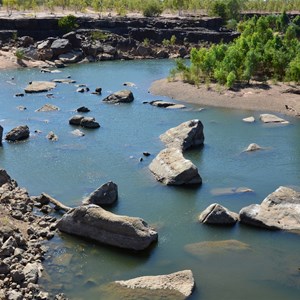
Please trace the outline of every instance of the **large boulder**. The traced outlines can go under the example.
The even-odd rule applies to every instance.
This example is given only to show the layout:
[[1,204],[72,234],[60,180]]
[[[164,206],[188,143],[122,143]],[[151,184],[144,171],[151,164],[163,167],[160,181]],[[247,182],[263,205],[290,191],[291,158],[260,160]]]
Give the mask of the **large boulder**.
[[63,34],[63,39],[67,39],[71,44],[73,49],[74,48],[80,48],[81,46],[82,39],[81,39],[79,34],[75,34],[77,33],[73,31],[68,33],[64,35]]
[[100,126],[100,124],[94,119],[96,118],[90,117],[85,117],[81,120],[80,125],[81,126],[85,128],[89,128],[92,129],[99,128]]
[[134,99],[133,93],[129,90],[123,90],[116,92],[110,95],[101,101],[112,103],[129,103],[133,101]]
[[150,164],[149,167],[150,170],[154,175],[157,180],[165,184],[170,185],[180,185],[197,184],[201,184],[202,180],[198,172],[197,168],[191,161],[184,158],[182,153],[180,149],[174,148],[166,148],[159,153]]
[[134,217],[122,216],[114,214],[105,210],[99,206],[93,205],[84,205],[71,210],[60,219],[57,226],[60,231],[90,239],[102,243],[122,248],[137,250],[144,250],[153,242],[157,241],[158,235],[143,219]]
[[[158,291],[162,293],[162,299],[171,299],[168,295],[168,291],[171,292],[175,292],[172,299],[186,299],[188,297],[192,294],[195,284],[193,274],[191,270],[185,270],[165,275],[149,276],[144,276],[124,281],[115,281],[114,284],[117,290],[119,286],[133,291],[133,293],[138,290],[143,290],[145,298],[141,297],[144,299],[151,299],[151,295],[156,296],[158,295]],[[172,294],[169,295],[172,296]]]
[[116,184],[111,181],[108,182],[102,185],[88,196],[83,202],[85,204],[95,204],[100,206],[105,205],[111,205],[117,201],[118,197],[118,188]]
[[199,221],[206,224],[221,225],[233,225],[237,222],[239,218],[238,214],[235,213],[230,211],[226,208],[216,203],[214,203],[209,206],[201,213],[199,217]]
[[300,193],[290,188],[281,186],[272,193],[265,198],[260,205],[256,204],[251,205],[241,209],[240,214],[240,222],[250,225],[264,228],[277,230],[282,229],[280,230],[300,231]]
[[82,59],[83,55],[82,51],[78,50],[78,51],[73,50],[73,51],[59,55],[59,60],[63,61],[61,62],[67,64],[72,63],[76,63],[80,61]]
[[72,46],[68,39],[56,39],[58,40],[54,40],[51,46],[51,50],[53,51],[53,55],[55,56],[59,56],[60,55],[68,52],[71,51],[72,47]]
[[180,149],[185,150],[191,147],[196,146],[203,145],[204,139],[203,129],[203,125],[200,120],[194,119],[196,120],[191,120],[183,123],[176,127],[170,129],[160,136],[161,141],[164,142],[167,147],[172,148],[176,148]]
[[33,93],[46,92],[56,87],[56,83],[52,82],[44,81],[33,81],[29,83],[29,84],[25,89],[25,93]]
[[8,183],[12,182],[11,181],[11,177],[7,174],[6,170],[2,169],[0,169],[0,187],[5,184]]
[[17,127],[16,127],[12,129],[12,130],[7,133],[5,139],[9,141],[18,141],[23,140],[29,138],[30,133],[29,128],[27,125],[22,125]]

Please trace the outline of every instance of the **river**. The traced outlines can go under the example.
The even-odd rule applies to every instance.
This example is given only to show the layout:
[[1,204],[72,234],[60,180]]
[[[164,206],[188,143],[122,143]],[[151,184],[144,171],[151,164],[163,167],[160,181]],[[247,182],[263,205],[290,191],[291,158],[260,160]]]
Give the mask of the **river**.
[[[0,77],[1,99],[0,123],[6,133],[15,126],[27,124],[31,132],[30,139],[16,144],[4,142],[0,152],[0,166],[33,196],[45,192],[72,207],[79,205],[83,198],[104,183],[111,180],[118,184],[119,192],[118,204],[108,209],[117,214],[141,217],[156,228],[159,234],[158,243],[146,252],[140,253],[125,251],[89,242],[60,233],[48,243],[49,248],[45,263],[45,275],[41,282],[44,287],[54,292],[63,292],[71,299],[118,299],[111,290],[108,297],[103,285],[115,280],[124,280],[139,276],[165,274],[186,269],[192,269],[197,286],[191,298],[208,300],[299,299],[300,285],[299,235],[285,232],[267,231],[238,224],[231,228],[203,225],[197,221],[199,213],[212,203],[216,202],[235,212],[248,205],[260,202],[280,185],[300,188],[300,119],[283,116],[290,121],[290,125],[268,125],[257,121],[252,124],[242,122],[242,118],[252,115],[258,120],[260,112],[212,108],[200,110],[200,106],[187,104],[187,109],[171,110],[154,107],[143,102],[157,99],[176,102],[171,99],[151,95],[148,91],[152,81],[165,77],[174,63],[170,60],[119,61],[77,65],[63,69],[58,74],[42,73],[34,69],[1,71]],[[158,136],[168,129],[195,118],[200,119],[204,125],[205,143],[204,148],[187,151],[186,155],[198,168],[203,180],[202,186],[197,188],[167,187],[155,181],[147,166],[158,152],[164,148]],[[16,93],[22,92],[29,81],[38,80],[50,80],[70,76],[79,84],[87,84],[92,92],[97,87],[102,87],[102,96],[89,93],[77,93],[75,84],[59,84],[52,92],[54,98],[47,98],[44,94],[27,94],[23,97],[14,97]],[[80,129],[86,134],[82,138],[70,134],[75,128],[67,123],[79,106],[86,106],[91,110],[87,115],[96,118],[102,127],[96,130]],[[201,246],[191,249],[190,244],[222,240],[237,240],[248,245],[246,250],[223,250]],[[111,105],[101,101],[106,95],[125,88],[132,89],[135,99],[131,104]],[[248,187],[255,192],[242,194],[222,194],[223,188]],[[47,102],[60,107],[58,112],[34,112]],[[256,143],[266,149],[251,153],[242,152],[251,143]],[[53,131],[60,137],[56,143],[45,138],[49,131]],[[123,82],[134,82],[136,87],[124,87]],[[143,157],[144,150],[152,154],[148,157]],[[24,106],[27,110],[18,110],[17,106]]]

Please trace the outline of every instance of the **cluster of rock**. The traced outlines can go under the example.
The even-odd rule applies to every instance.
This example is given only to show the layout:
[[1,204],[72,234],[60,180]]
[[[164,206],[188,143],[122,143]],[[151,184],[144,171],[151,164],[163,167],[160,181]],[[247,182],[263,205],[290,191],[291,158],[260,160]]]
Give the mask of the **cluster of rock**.
[[284,230],[300,232],[300,193],[288,187],[280,187],[265,198],[259,206],[259,204],[255,204],[242,208],[238,214],[230,211],[226,208],[216,203],[212,204],[200,214],[199,219],[200,222],[208,224],[221,225],[233,225],[238,221],[247,225],[275,230]]
[[[38,207],[45,212],[49,212],[42,201],[41,197],[30,197],[25,189],[18,187],[17,183],[11,179],[5,170],[0,170],[0,299],[12,299],[16,300],[27,299],[49,299],[49,293],[43,291],[38,283],[43,271],[42,262],[47,249],[43,241],[51,239],[54,235],[56,228],[56,218],[46,215],[37,215],[33,212],[34,207]],[[62,295],[56,295],[54,299],[67,299]]]
[[183,156],[183,151],[189,148],[203,145],[204,140],[203,125],[200,120],[191,120],[181,124],[178,126],[170,129],[159,137],[165,144],[167,148],[162,150],[152,161],[149,166],[150,171],[152,172],[157,180],[168,185],[190,185],[201,184],[202,180],[197,168],[192,162]]
[[[97,61],[119,59],[154,58],[185,57],[189,52],[191,48],[201,42],[217,43],[222,41],[227,42],[231,41],[238,36],[238,33],[222,29],[222,18],[187,18],[183,19],[161,18],[109,18],[103,19],[77,18],[77,24],[78,28],[74,31],[66,33],[58,26],[58,18],[36,19],[18,19],[14,20],[1,18],[0,22],[2,30],[0,36],[2,51],[14,47],[24,50],[25,56],[35,60],[50,61],[57,66],[62,66],[69,63],[75,63],[83,60],[90,61]],[[172,36],[176,36],[176,44],[162,41],[170,41]],[[20,36],[16,41],[14,35]]]

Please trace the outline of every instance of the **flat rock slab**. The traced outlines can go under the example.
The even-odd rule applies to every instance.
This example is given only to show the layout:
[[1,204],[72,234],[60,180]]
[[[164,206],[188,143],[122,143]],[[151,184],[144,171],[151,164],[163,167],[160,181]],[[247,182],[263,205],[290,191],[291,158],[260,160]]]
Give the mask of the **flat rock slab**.
[[56,87],[56,83],[55,82],[43,81],[33,81],[24,89],[25,93],[35,93],[46,92],[50,90],[51,90]]
[[177,148],[183,150],[185,150],[191,147],[203,145],[204,141],[203,125],[200,120],[195,119],[183,123],[176,127],[172,128],[168,130],[160,136],[161,141],[167,146],[165,147],[173,148]]
[[260,205],[256,204],[251,205],[244,208],[240,211],[240,221],[243,223],[254,226],[270,229],[279,230],[300,231],[300,193],[290,188],[281,186],[276,190],[265,198]]
[[44,105],[40,108],[35,111],[38,112],[46,112],[55,111],[59,111],[59,107],[56,106],[51,104],[46,104]]
[[225,196],[236,195],[240,195],[246,193],[253,193],[255,192],[251,189],[247,187],[228,187],[226,188],[216,188],[211,190],[211,194],[214,196]]
[[[168,290],[178,292],[184,297],[183,300],[191,295],[195,285],[193,274],[191,270],[185,270],[165,275],[151,276],[144,276],[125,281],[115,281],[114,283],[128,289],[134,290],[141,289],[150,291],[164,291]],[[177,297],[173,299],[178,299]]]
[[198,172],[197,168],[191,161],[184,158],[182,153],[180,149],[172,148],[166,148],[159,153],[153,160],[149,166],[150,171],[152,172],[157,180],[167,185],[182,185],[201,184],[202,180]]
[[62,83],[69,84],[76,83],[76,80],[71,79],[67,78],[68,79],[54,79],[53,82],[58,83]]
[[117,215],[107,211],[96,205],[85,205],[73,209],[64,215],[58,222],[57,227],[60,231],[90,239],[102,243],[122,248],[137,250],[144,250],[153,242],[157,241],[158,235],[152,228],[150,228],[146,222],[140,218]]
[[117,92],[116,92],[103,99],[102,101],[110,103],[115,103],[113,104],[120,103],[129,103],[133,101],[134,99],[133,93],[129,90],[122,90]]
[[269,114],[261,114],[260,116],[260,120],[265,123],[276,123],[285,124],[289,124],[289,121],[286,120],[279,117],[275,115]]
[[199,217],[199,221],[206,224],[221,225],[234,225],[239,219],[239,215],[235,213],[230,211],[226,208],[216,203],[213,203],[202,212]]
[[164,108],[173,109],[181,109],[186,108],[186,106],[182,104],[177,104],[172,102],[168,102],[159,100],[154,100],[156,101],[152,101],[149,103],[153,106]]
[[191,254],[196,256],[200,256],[210,254],[216,254],[230,252],[234,251],[238,252],[243,251],[247,251],[251,250],[250,246],[248,244],[235,240],[219,240],[217,241],[206,241],[197,243],[189,244],[184,247],[185,251],[186,251]]

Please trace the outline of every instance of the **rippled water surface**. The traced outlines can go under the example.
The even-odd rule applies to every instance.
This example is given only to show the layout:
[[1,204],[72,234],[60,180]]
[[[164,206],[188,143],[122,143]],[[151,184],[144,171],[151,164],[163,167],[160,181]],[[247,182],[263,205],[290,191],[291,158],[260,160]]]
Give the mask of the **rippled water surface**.
[[[199,111],[200,106],[188,104],[185,110],[170,110],[153,107],[142,102],[158,99],[170,101],[171,99],[151,95],[148,90],[152,81],[167,76],[173,61],[155,60],[151,61],[109,62],[68,67],[58,74],[41,73],[37,70],[1,71],[0,76],[1,100],[0,123],[6,132],[18,125],[27,124],[32,132],[29,140],[15,144],[4,142],[0,152],[0,167],[5,168],[20,185],[26,187],[31,195],[37,195],[44,191],[71,207],[80,204],[82,198],[107,181],[112,180],[119,185],[119,203],[110,209],[113,213],[141,217],[156,228],[159,234],[159,242],[148,251],[141,253],[134,253],[84,241],[78,238],[61,234],[51,241],[43,282],[44,286],[54,292],[64,292],[72,299],[109,299],[103,286],[111,281],[128,279],[139,276],[165,274],[185,269],[192,269],[196,283],[196,288],[191,299],[213,300],[218,299],[273,299],[299,299],[300,289],[300,236],[292,233],[267,231],[240,225],[229,228],[202,225],[196,221],[200,212],[212,203],[217,202],[236,212],[246,205],[259,202],[281,185],[300,187],[300,120],[286,116],[291,125],[265,125],[258,121],[253,124],[242,123],[242,118],[254,115],[258,120],[259,112],[209,108]],[[159,139],[159,135],[168,129],[193,118],[198,118],[204,123],[205,147],[186,152],[186,157],[192,160],[197,166],[203,179],[203,186],[193,189],[163,186],[155,180],[148,169],[149,163],[164,146]],[[55,98],[47,98],[45,93],[13,97],[22,91],[29,81],[65,78],[70,75],[78,83],[87,84],[91,90],[102,86],[102,96],[77,93],[75,84],[59,84],[52,92]],[[68,121],[78,107],[85,105],[92,111],[87,115],[94,117],[101,125],[100,129],[92,130],[82,129],[86,136],[79,138],[70,133],[76,128],[69,125]],[[124,88],[123,82],[135,82],[136,87],[130,87],[136,98],[132,104],[116,105],[105,104],[101,100],[110,93]],[[248,245],[246,250],[224,251],[203,246],[192,248],[191,244],[220,240],[237,240]],[[220,188],[249,187],[255,192],[238,195],[219,195]],[[60,107],[59,112],[34,112],[47,102]],[[257,143],[266,150],[251,153],[242,152],[251,143]],[[49,131],[54,131],[59,137],[58,142],[50,142],[45,137]],[[147,151],[152,154],[140,163],[143,151]],[[120,298],[111,291],[108,296],[112,299]],[[17,110],[17,106],[26,106],[26,111]]]

